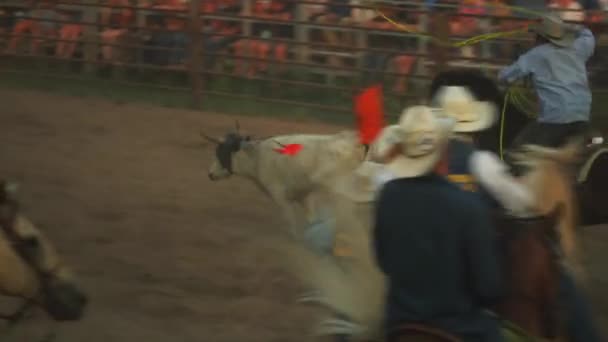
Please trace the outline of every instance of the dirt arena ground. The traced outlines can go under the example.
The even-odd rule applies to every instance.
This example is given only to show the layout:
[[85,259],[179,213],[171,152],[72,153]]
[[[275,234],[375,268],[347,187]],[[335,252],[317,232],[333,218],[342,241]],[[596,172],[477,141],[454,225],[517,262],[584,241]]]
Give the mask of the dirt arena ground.
[[[199,128],[219,136],[233,127],[235,117],[139,105],[118,104],[98,99],[62,97],[36,92],[0,90],[0,176],[21,181],[24,210],[47,233],[79,275],[92,300],[86,318],[78,323],[51,323],[40,311],[12,333],[12,340],[21,342],[48,341],[72,342],[181,341],[229,342],[248,341],[312,341],[308,334],[315,311],[295,305],[294,300],[299,290],[298,284],[283,270],[278,246],[284,241],[282,222],[275,208],[251,183],[236,179],[215,184],[206,178],[213,151],[200,143]],[[602,286],[608,284],[608,273],[602,265],[608,241],[608,232],[597,226],[585,230],[585,248],[591,261],[594,302],[600,311],[608,306]],[[296,132],[333,132],[338,128],[317,123],[293,122],[241,116],[241,129],[260,136]],[[0,307],[0,312],[10,311],[11,305]]]

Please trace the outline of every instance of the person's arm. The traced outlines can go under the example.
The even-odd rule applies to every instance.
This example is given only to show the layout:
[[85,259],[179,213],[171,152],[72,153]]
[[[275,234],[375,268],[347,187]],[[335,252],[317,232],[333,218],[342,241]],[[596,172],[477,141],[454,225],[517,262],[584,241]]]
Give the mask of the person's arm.
[[372,237],[373,237],[373,245],[376,262],[382,272],[386,273],[388,268],[384,253],[385,249],[384,242],[387,237],[386,215],[391,212],[389,207],[390,203],[387,199],[387,187],[390,189],[390,185],[391,184],[381,190],[376,202],[375,215]]
[[502,83],[506,83],[510,84],[518,80],[531,74],[531,69],[530,65],[531,59],[530,51],[520,56],[516,62],[506,67],[499,72],[498,77],[498,81]]
[[500,266],[498,249],[495,228],[489,215],[489,208],[485,207],[481,201],[470,201],[468,208],[470,209],[466,216],[466,222],[464,227],[465,247],[467,262],[472,277],[471,281],[472,289],[483,305],[490,305],[502,295],[503,287],[502,274]]
[[573,45],[574,49],[587,61],[593,54],[595,49],[595,38],[591,30],[584,26],[576,25],[571,28],[577,31],[577,37]]
[[469,162],[470,169],[473,176],[489,193],[501,203],[503,207],[512,213],[517,216],[528,213],[535,204],[534,194],[526,187],[512,176],[509,172],[508,166],[493,153],[484,151],[477,151],[471,155]]

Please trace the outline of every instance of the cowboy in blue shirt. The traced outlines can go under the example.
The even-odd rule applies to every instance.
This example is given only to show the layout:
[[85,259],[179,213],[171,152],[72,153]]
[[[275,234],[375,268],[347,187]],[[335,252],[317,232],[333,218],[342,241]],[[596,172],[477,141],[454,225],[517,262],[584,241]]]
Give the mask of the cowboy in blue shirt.
[[526,126],[513,143],[514,146],[520,146],[527,143],[554,147],[562,146],[569,138],[586,133],[590,116],[592,97],[587,77],[586,63],[593,54],[595,46],[595,39],[591,31],[587,28],[567,25],[557,16],[551,15],[544,18],[539,25],[534,26],[531,30],[536,33],[536,42],[535,47],[519,57],[515,63],[500,71],[498,78],[502,82],[510,83],[529,76],[534,83],[540,104],[540,111],[537,121]]

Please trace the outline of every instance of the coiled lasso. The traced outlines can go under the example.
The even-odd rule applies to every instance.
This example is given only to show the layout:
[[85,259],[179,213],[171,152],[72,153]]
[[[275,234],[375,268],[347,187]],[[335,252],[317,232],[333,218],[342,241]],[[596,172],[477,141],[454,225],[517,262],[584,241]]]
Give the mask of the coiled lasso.
[[[459,48],[476,44],[488,40],[512,36],[519,34],[528,32],[528,25],[515,30],[499,32],[487,33],[456,42],[446,41],[440,38],[427,33],[421,32],[412,26],[403,24],[396,21],[387,16],[378,8],[377,4],[373,3],[374,9],[378,15],[397,28],[416,36],[428,38],[443,46]],[[503,159],[504,151],[503,146],[506,108],[508,103],[510,103],[521,111],[525,113],[530,117],[536,117],[535,111],[529,108],[535,107],[533,100],[529,99],[526,93],[528,89],[524,87],[515,85],[511,85],[505,93],[505,97],[501,113],[500,123],[499,144],[499,154],[501,159]],[[508,8],[514,11],[531,14],[540,17],[544,16],[544,14],[524,8],[513,6],[487,4],[483,7],[499,7]]]

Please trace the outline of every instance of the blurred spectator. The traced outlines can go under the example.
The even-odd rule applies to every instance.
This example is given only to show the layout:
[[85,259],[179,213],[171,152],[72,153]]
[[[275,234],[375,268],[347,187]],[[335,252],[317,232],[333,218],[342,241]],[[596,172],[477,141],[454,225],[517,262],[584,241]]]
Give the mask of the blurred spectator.
[[[310,16],[308,20],[323,24],[342,25],[347,25],[352,23],[351,14],[351,8],[348,6],[350,1],[348,0],[327,0],[325,6],[321,7]],[[334,47],[352,45],[354,42],[353,35],[342,32],[338,32],[329,28],[323,28],[321,31],[322,42],[330,45]],[[329,64],[336,66],[339,65],[338,57],[332,54],[328,59]]]
[[600,9],[600,7],[599,0],[578,0],[579,4],[582,6],[585,11],[591,11]]
[[[227,48],[241,39],[238,35],[241,33],[241,22],[234,20],[224,20],[212,19],[203,21],[203,53],[204,69],[211,69],[217,59],[217,53],[222,50]],[[217,13],[238,15],[242,10],[242,1],[234,0],[216,0],[214,1],[208,0],[203,2],[203,7],[202,11],[205,13]]]
[[2,35],[2,39],[3,43],[5,39],[5,34],[7,33],[11,26],[10,25],[10,18],[8,13],[4,8],[0,8],[0,34]]
[[[491,32],[506,32],[511,31],[523,26],[521,21],[504,19],[513,16],[514,13],[508,5],[506,0],[492,0],[488,2],[488,14],[497,17],[492,19]],[[487,43],[491,44],[491,52],[493,56],[500,58],[506,58],[510,60],[513,58],[513,51],[511,42],[504,40],[491,40]]]
[[599,0],[600,6],[601,9],[605,11],[608,11],[608,0]]
[[7,52],[11,53],[15,53],[18,45],[24,34],[28,33],[32,36],[30,48],[30,53],[37,54],[41,43],[47,38],[55,37],[57,34],[59,16],[55,9],[53,2],[48,1],[35,1],[30,3],[30,10],[26,12],[23,18],[17,22],[12,31],[13,35],[8,43]]
[[58,5],[59,13],[62,20],[68,22],[62,24],[59,30],[59,40],[57,44],[55,53],[57,57],[69,59],[73,57],[77,46],[78,41],[83,31],[83,26],[79,24],[82,20],[83,15],[83,11],[76,11],[62,10],[60,5]]
[[585,13],[580,3],[574,0],[554,0],[549,3],[549,8],[558,11],[559,16],[565,21],[576,22],[583,22],[585,19]]
[[[377,15],[373,8],[351,7],[351,18],[353,22],[357,24],[361,24],[367,22],[369,22],[374,19]],[[351,0],[351,6],[362,6],[369,3],[363,0]]]
[[[533,12],[540,13],[545,13],[547,6],[547,0],[511,0],[511,6],[523,8]],[[514,15],[515,14],[520,17],[534,19],[538,16],[531,13],[519,11],[515,11]]]
[[101,49],[102,55],[102,59],[107,62],[114,63],[119,63],[118,57],[115,53],[119,50],[115,45],[125,37],[129,31],[128,28],[133,21],[134,17],[134,11],[129,8],[118,8],[121,6],[130,6],[130,0],[106,0],[104,4],[108,7],[102,7],[100,21],[103,26],[101,37],[103,43]]
[[[484,8],[485,0],[462,0],[458,8],[458,14],[461,14],[465,16],[455,16],[450,21],[450,33],[462,39],[471,37],[480,34],[481,32],[479,25],[480,17],[486,13],[485,6]],[[479,46],[465,46],[460,49],[460,52],[463,57],[475,57],[475,49]]]
[[[364,86],[377,83],[382,81],[382,73],[388,66],[392,65],[395,72],[402,75],[396,77],[393,90],[397,92],[405,92],[407,89],[407,77],[411,72],[413,66],[416,60],[414,56],[407,54],[417,48],[417,37],[404,37],[400,35],[389,35],[378,33],[370,33],[368,36],[368,47],[382,50],[378,51],[370,51],[365,54],[364,59],[364,68],[370,70],[364,72],[363,83]],[[407,5],[396,6],[389,2],[384,3],[380,3],[380,9],[382,13],[400,23],[409,26],[415,31],[418,18],[410,9],[415,9]],[[372,20],[364,24],[364,26],[375,29],[384,30],[398,30],[393,25],[380,16],[376,15]]]
[[183,65],[186,54],[186,50],[189,40],[188,34],[186,31],[186,19],[179,17],[186,15],[184,11],[188,10],[188,3],[184,0],[160,0],[151,8],[164,11],[158,13],[155,19],[159,21],[156,22],[158,28],[162,30],[152,32],[152,45],[159,48],[155,53],[155,64],[162,65],[167,65],[173,68],[177,68]]
[[[286,43],[274,41],[252,39],[248,40],[242,39],[235,44],[235,53],[238,57],[235,72],[241,74],[245,73],[243,60],[242,57],[252,57],[256,59],[250,61],[248,70],[246,72],[247,76],[252,77],[258,73],[267,71],[267,59],[269,54],[272,54],[279,63],[286,60],[288,51]],[[255,0],[253,8],[252,15],[260,19],[266,19],[288,21],[293,18],[294,3],[280,0]],[[293,37],[293,30],[292,26],[288,24],[266,23],[262,20],[252,25],[253,36],[257,36],[264,39],[279,38],[289,39]]]

